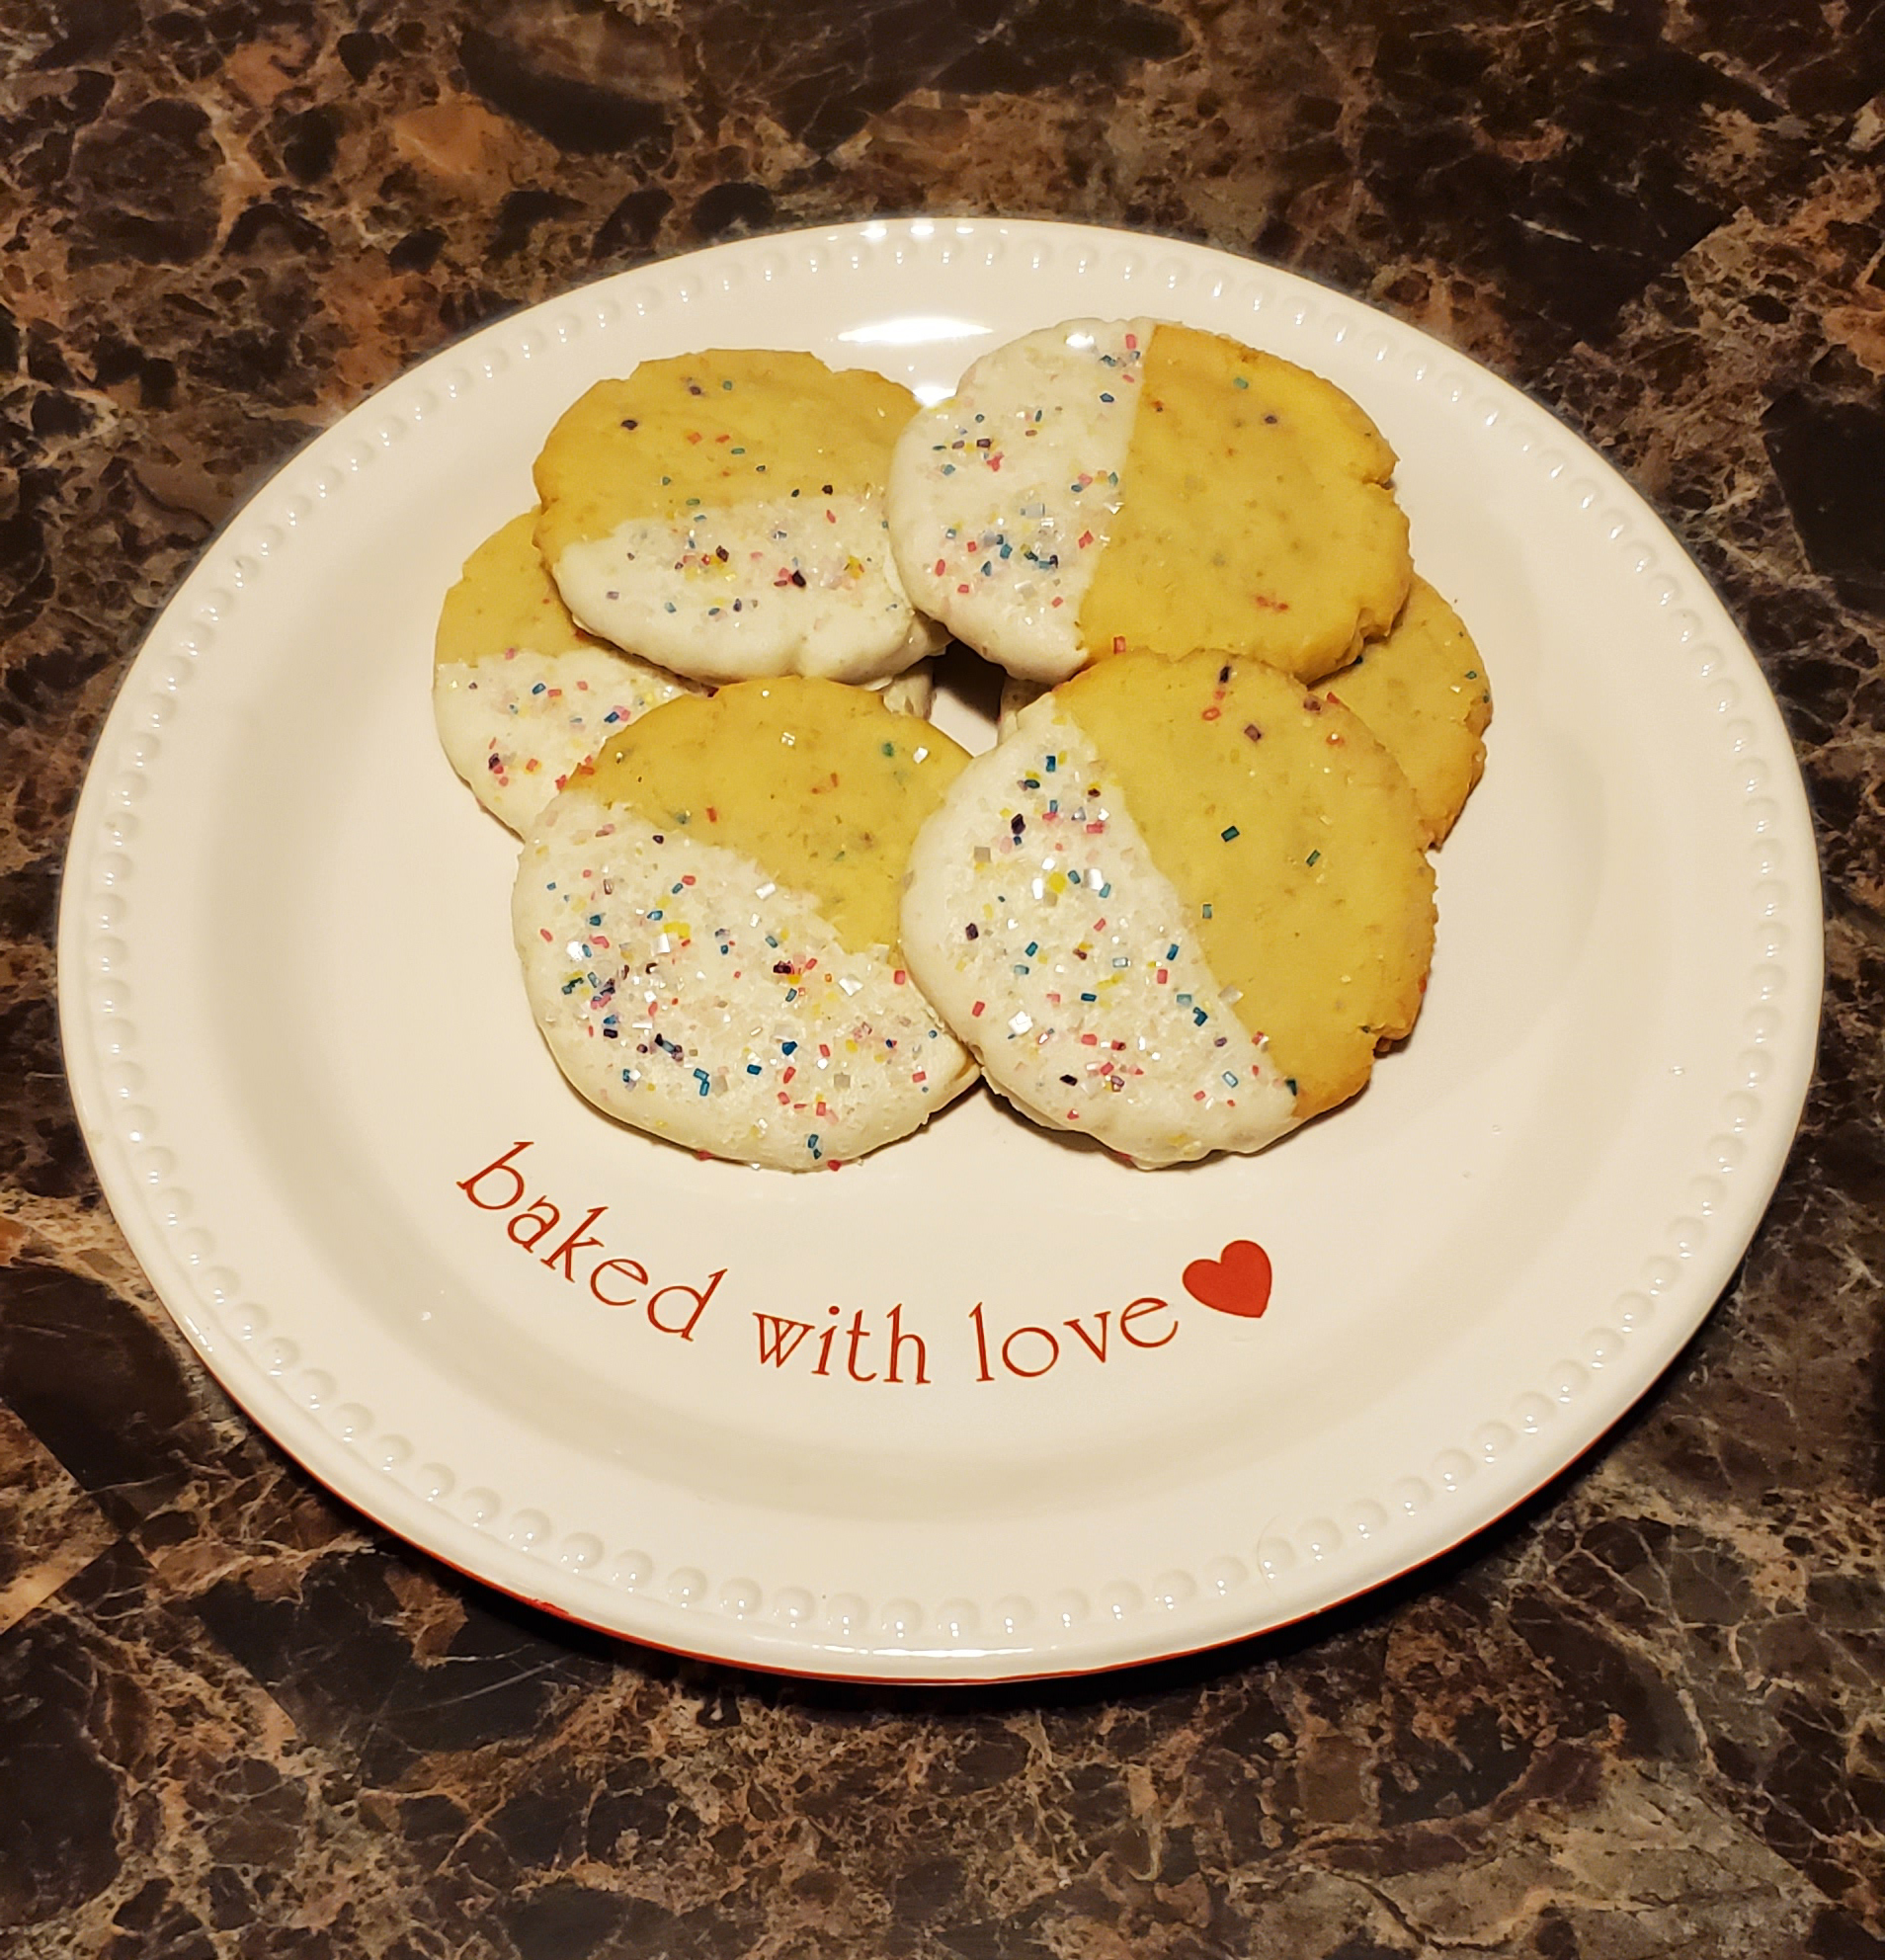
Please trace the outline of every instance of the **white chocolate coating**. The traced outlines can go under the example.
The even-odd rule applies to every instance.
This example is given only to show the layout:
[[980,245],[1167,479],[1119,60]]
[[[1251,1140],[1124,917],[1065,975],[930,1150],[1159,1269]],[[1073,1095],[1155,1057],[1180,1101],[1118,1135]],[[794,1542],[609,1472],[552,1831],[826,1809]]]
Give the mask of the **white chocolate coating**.
[[859,684],[886,679],[942,648],[942,631],[913,609],[891,556],[882,500],[876,497],[814,496],[697,509],[686,523],[640,518],[619,525],[609,536],[567,546],[550,569],[566,606],[583,627],[679,674],[713,684],[794,673]]
[[1078,320],[1024,336],[972,363],[953,397],[918,414],[900,436],[889,473],[890,531],[905,590],[952,633],[1014,675],[1052,684],[1085,664],[1077,628],[1079,611],[1119,503],[1119,478],[1139,405],[1138,372],[1154,322]]

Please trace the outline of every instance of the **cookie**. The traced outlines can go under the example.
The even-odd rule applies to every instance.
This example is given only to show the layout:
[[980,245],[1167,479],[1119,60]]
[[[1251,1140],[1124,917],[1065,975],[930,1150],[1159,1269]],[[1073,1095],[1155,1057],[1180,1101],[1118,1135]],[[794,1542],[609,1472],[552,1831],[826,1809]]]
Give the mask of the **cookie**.
[[861,684],[895,675],[942,645],[942,634],[907,599],[890,554],[884,514],[884,487],[893,442],[917,404],[906,389],[866,369],[835,372],[809,354],[735,350],[642,363],[627,378],[600,381],[559,418],[537,458],[538,547],[573,616],[587,629],[678,673],[709,684],[797,672]]
[[917,414],[899,439],[889,474],[891,537],[906,590],[956,636],[1018,677],[1054,684],[1119,645],[1150,645],[1168,653],[1226,647],[1311,681],[1345,665],[1401,611],[1410,579],[1406,522],[1390,491],[1395,455],[1363,411],[1332,383],[1275,357],[1191,328],[1141,320],[1078,321],[1024,336],[975,361],[952,398]]
[[474,551],[444,601],[435,643],[433,710],[446,755],[488,810],[519,833],[611,734],[656,705],[697,686],[581,631],[563,604],[532,541],[537,514],[533,510],[505,525]]
[[1013,733],[967,767],[918,838],[903,906],[903,939],[912,972],[1005,1097],[1047,1125],[1088,1133],[1143,1166],[1259,1148],[1364,1086],[1378,1045],[1409,1032],[1418,1014],[1434,939],[1434,882],[1412,790],[1394,761],[1352,712],[1257,661],[1206,653],[1178,660],[1125,651],[1019,711]]
[[1397,759],[1414,790],[1429,845],[1444,840],[1484,771],[1484,734],[1493,712],[1484,660],[1452,608],[1423,579],[1416,577],[1402,615],[1385,637],[1368,645],[1354,663],[1325,680],[1322,687],[1357,714]]
[[559,1068],[585,1098],[628,1124],[697,1150],[778,1169],[808,1170],[850,1160],[913,1130],[975,1081],[975,1064],[924,998],[899,949],[898,900],[914,836],[967,761],[964,751],[928,723],[892,713],[873,694],[810,678],[733,684],[711,698],[678,697],[634,723],[552,801],[527,835],[514,891],[513,922],[531,1006]]

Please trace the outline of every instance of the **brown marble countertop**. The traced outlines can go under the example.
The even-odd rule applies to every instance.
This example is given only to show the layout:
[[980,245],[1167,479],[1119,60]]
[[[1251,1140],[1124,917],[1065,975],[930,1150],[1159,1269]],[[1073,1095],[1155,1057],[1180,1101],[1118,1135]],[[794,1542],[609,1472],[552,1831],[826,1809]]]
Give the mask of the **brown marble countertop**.
[[[1885,614],[1885,12],[1845,0],[13,0],[0,26],[0,1951],[21,1956],[273,1956],[906,1955],[919,1960],[1442,1956],[1885,1956],[1885,1350],[1878,1296],[1885,1264],[1885,832],[1880,627]],[[410,362],[474,324],[602,272],[756,229],[920,210],[1054,215],[1143,227],[1277,260],[1424,327],[1534,393],[1614,460],[1674,527],[1747,632],[1787,715],[1817,812],[1829,904],[1829,990],[1818,1085],[1778,1194],[1728,1295],[1674,1368],[1601,1447],[1462,1552],[1305,1627],[1181,1663],[1062,1685],[928,1693],[781,1682],[593,1639],[441,1570],[331,1499],[223,1399],[157,1305],[99,1196],[61,1077],[51,950],[61,856],[88,750],[141,632],[213,529],[274,463]]]

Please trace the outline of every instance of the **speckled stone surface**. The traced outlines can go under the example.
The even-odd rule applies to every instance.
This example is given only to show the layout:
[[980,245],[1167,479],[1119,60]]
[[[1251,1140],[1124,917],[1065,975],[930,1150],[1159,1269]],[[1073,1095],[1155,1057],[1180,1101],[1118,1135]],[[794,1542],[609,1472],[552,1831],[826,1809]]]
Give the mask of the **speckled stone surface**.
[[[999,1957],[1760,1956],[1885,1956],[1885,1344],[1878,1297],[1885,1259],[1885,744],[1879,651],[1885,615],[1885,12],[1848,1],[1082,0],[358,1],[15,0],[0,12],[0,1950],[25,1957],[857,1955]],[[86,754],[139,634],[215,525],[303,437],[451,334],[598,273],[751,229],[925,209],[1059,215],[1149,227],[1272,258],[1419,323],[1534,392],[1619,463],[1696,556],[1753,641],[1793,730],[1820,823],[1831,926],[1823,1063],[1800,1143],[1734,1288],[1668,1377],[1598,1452],[1452,1559],[1303,1628],[1200,1659],[1070,1685],[929,1694],[776,1682],[591,1640],[440,1570],[331,1501],[223,1401],[167,1322],[102,1206],[60,1079],[51,948],[60,856]]]

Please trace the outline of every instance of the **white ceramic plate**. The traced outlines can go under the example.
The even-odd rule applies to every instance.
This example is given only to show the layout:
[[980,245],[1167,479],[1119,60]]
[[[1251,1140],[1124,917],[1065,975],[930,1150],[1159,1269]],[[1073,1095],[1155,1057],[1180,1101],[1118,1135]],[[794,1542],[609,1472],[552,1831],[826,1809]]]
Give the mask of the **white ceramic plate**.
[[[1103,1668],[1214,1644],[1302,1616],[1414,1566],[1495,1518],[1577,1455],[1643,1392],[1706,1313],[1754,1232],[1794,1132],[1813,1054],[1823,954],[1816,858],[1792,750],[1759,670],[1682,549],[1602,460],[1512,388],[1416,331],[1280,272],[1182,243],[1046,223],[913,221],[751,240],[618,276],[495,325],[405,374],[290,460],[215,540],[148,637],[109,720],[77,812],[60,932],[62,1023],[80,1116],[113,1209],[169,1309],[227,1389],[314,1474],[390,1528],[495,1586],[632,1638],[730,1661],[828,1674],[964,1680]],[[883,370],[936,399],[979,351],[1060,317],[1137,312],[1226,331],[1329,374],[1361,401],[1396,448],[1419,565],[1459,607],[1486,655],[1497,701],[1486,779],[1439,858],[1440,946],[1421,1026],[1357,1102],[1260,1157],[1145,1175],[1028,1128],[978,1093],[917,1137],[832,1176],[787,1177],[700,1161],[610,1125],[565,1090],[528,1015],[508,939],[514,845],[450,772],[431,730],[430,646],[440,597],[474,544],[531,501],[530,461],[556,414],[593,379],[708,345],[791,345]],[[1208,1308],[1185,1284],[1237,1241],[1266,1250],[1274,1285],[1261,1318]],[[784,1362],[762,1359],[767,1316],[808,1328]],[[561,1214],[555,1235],[527,1250],[522,1210],[541,1196]]]

